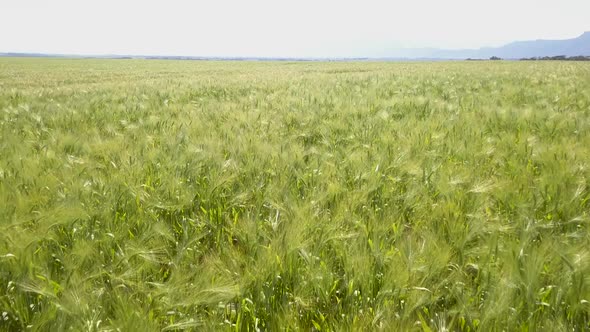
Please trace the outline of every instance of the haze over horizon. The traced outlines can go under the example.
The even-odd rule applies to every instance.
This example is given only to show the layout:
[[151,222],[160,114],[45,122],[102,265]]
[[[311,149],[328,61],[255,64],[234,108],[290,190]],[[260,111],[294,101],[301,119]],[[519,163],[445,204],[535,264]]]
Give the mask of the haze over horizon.
[[124,2],[115,0],[93,1],[58,0],[53,1],[33,0],[3,0],[0,4],[0,52],[52,53],[89,55],[110,54],[210,56],[297,57],[341,57],[384,56],[388,50],[405,47],[460,49],[500,46],[514,41],[542,39],[563,39],[574,38],[590,29],[587,14],[590,10],[590,0],[564,0],[560,2],[544,0],[523,0],[516,3],[508,0],[486,1],[455,0],[444,2],[428,0],[389,3],[381,0],[353,1],[288,1],[254,0],[247,3],[236,0],[204,1],[193,2],[184,0],[154,1],[129,0]]

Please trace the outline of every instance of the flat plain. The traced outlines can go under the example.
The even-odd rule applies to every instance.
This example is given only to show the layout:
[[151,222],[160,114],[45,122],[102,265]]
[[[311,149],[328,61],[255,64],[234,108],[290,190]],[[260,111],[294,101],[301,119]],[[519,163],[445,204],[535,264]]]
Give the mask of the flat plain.
[[0,58],[0,330],[151,331],[196,330],[258,331],[303,331],[354,330],[415,331],[540,330],[565,331],[590,329],[590,64],[571,62],[507,62],[503,61],[416,63],[342,62],[242,62]]

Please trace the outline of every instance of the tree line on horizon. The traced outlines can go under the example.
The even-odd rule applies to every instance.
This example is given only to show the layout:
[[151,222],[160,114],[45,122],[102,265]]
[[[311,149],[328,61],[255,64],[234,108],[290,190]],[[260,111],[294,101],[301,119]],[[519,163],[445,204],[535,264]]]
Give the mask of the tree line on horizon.
[[[560,55],[556,56],[551,56],[523,58],[518,59],[521,61],[545,61],[549,60],[566,61],[590,61],[590,56],[584,56],[582,55],[569,57],[564,55]],[[488,59],[481,59],[467,58],[466,61],[474,61],[489,60],[494,61],[499,60],[503,60],[501,57],[493,56]]]

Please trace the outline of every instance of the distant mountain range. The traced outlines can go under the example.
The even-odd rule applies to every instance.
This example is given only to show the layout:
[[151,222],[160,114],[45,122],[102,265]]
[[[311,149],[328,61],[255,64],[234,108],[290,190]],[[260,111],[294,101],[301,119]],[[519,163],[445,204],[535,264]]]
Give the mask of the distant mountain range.
[[214,57],[192,56],[153,56],[131,55],[98,55],[92,56],[34,53],[0,53],[0,56],[27,57],[59,57],[92,58],[127,59],[133,58],[146,59],[200,60],[296,60],[303,61],[326,60],[415,60],[451,60],[474,59],[487,59],[493,57],[497,57],[505,59],[514,59],[551,57],[562,56],[568,57],[585,56],[590,56],[590,30],[576,38],[563,40],[544,40],[522,41],[513,42],[500,47],[489,47],[477,49],[453,49],[419,48],[396,48],[385,51],[378,56],[373,56],[349,58],[345,57],[333,58],[294,58],[284,57],[280,58],[272,57]]

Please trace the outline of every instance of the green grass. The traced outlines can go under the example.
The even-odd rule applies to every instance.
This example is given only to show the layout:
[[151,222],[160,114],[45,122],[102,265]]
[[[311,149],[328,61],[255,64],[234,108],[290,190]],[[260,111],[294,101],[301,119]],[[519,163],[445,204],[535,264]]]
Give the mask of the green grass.
[[0,66],[0,330],[150,331],[193,330],[262,331],[297,330],[538,331],[590,330],[590,64],[570,62],[327,63],[24,59],[2,58]]

